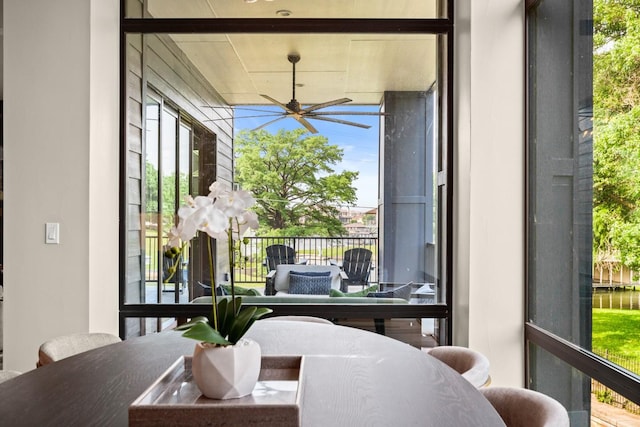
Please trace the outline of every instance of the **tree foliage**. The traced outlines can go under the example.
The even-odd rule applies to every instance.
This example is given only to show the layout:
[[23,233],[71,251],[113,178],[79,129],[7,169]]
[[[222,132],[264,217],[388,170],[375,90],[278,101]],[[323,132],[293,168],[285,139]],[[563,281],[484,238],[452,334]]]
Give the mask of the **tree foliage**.
[[594,54],[593,63],[594,87],[594,187],[593,242],[595,259],[601,259],[615,257],[631,269],[640,270],[640,0],[594,0]]
[[236,165],[236,180],[244,189],[252,192],[257,200],[257,212],[263,227],[272,230],[271,235],[328,236],[344,234],[344,229],[338,218],[338,205],[353,205],[356,200],[356,191],[353,184],[359,172],[343,171],[337,174],[333,168],[342,158],[343,150],[335,145],[330,145],[326,136],[310,135],[301,128],[291,131],[281,130],[275,135],[264,130],[248,132],[240,132],[235,139]]
[[[182,202],[181,198],[189,194],[189,183],[188,174],[182,173],[178,175],[179,194],[176,198],[176,175],[174,171],[171,174],[162,176],[162,210],[161,214],[164,223],[163,227],[171,227],[175,220],[175,213]],[[160,193],[158,182],[158,169],[150,162],[146,162],[145,169],[146,188],[144,192],[146,197],[145,204],[147,213],[160,213],[159,208]],[[158,220],[154,215],[151,220],[156,221]]]

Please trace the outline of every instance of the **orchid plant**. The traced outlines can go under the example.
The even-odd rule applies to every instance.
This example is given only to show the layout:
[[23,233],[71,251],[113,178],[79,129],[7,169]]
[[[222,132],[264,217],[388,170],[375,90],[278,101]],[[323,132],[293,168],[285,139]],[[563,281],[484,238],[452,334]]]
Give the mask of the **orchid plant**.
[[[212,288],[212,312],[210,317],[198,316],[175,329],[184,331],[183,336],[211,344],[224,346],[233,345],[240,340],[256,320],[273,311],[267,308],[241,307],[241,297],[235,297],[234,274],[235,259],[244,235],[248,229],[258,229],[257,215],[249,209],[255,204],[255,199],[245,190],[230,191],[224,189],[215,181],[209,188],[210,192],[208,196],[187,197],[187,203],[178,210],[179,224],[170,230],[166,255],[173,259],[173,264],[169,269],[168,281],[176,271],[176,266],[179,262],[188,244],[199,232],[207,235],[209,266]],[[213,258],[212,242],[215,239],[227,242],[230,267],[231,299],[217,297],[215,290],[215,264]]]

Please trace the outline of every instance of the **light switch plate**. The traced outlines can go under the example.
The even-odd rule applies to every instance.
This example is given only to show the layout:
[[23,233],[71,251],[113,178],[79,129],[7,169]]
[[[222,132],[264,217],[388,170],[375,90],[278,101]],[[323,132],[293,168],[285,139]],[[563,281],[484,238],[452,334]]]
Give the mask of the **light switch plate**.
[[59,223],[45,223],[45,244],[59,244]]

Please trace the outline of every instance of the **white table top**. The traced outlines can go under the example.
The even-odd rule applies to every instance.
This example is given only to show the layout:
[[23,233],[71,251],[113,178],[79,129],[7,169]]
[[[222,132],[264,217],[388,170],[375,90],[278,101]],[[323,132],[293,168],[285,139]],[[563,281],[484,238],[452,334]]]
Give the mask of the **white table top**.
[[315,374],[306,384],[304,401],[314,403],[303,408],[303,426],[400,426],[409,425],[432,426],[503,426],[502,420],[489,403],[477,390],[456,372],[436,359],[409,345],[384,336],[352,328],[312,323],[281,321],[269,321],[256,324],[246,336],[260,343],[263,354],[301,354],[323,358],[325,363],[317,363],[318,369],[327,370],[321,375]]

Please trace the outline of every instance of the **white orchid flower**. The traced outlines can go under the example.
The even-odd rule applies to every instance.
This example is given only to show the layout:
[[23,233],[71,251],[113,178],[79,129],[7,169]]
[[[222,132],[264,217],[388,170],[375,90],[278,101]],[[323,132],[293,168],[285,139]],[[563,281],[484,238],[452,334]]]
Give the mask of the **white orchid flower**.
[[178,227],[180,238],[184,241],[191,240],[201,228],[201,226],[207,214],[207,210],[212,207],[213,200],[204,196],[197,196],[195,199],[190,196],[186,198],[187,205],[180,207],[178,211],[178,216],[180,219]]
[[199,218],[200,223],[198,230],[206,233],[213,238],[222,239],[226,239],[226,232],[228,224],[226,216],[214,205],[208,205],[200,211],[201,216]]
[[244,235],[248,229],[258,229],[259,225],[258,218],[256,213],[252,211],[245,211],[234,219],[234,223],[237,227],[233,231],[233,239],[241,239]]
[[212,199],[216,199],[221,194],[225,193],[227,191],[222,188],[222,186],[216,181],[211,184],[209,188],[210,192],[208,196],[208,197]]
[[173,247],[179,247],[195,237],[198,231],[203,232],[215,239],[228,240],[230,236],[235,240],[241,239],[248,229],[257,229],[259,225],[257,214],[247,210],[257,202],[250,192],[241,190],[235,191],[227,191],[217,182],[213,182],[209,188],[210,192],[209,196],[185,197],[186,204],[180,207],[178,211],[179,222],[177,226],[172,228],[169,233],[169,245]]
[[220,193],[216,199],[216,203],[220,209],[224,212],[227,217],[238,217],[245,213],[246,210],[254,205],[256,201],[250,193],[246,191],[241,190],[237,191]]
[[181,231],[178,227],[172,227],[169,232],[168,241],[168,246],[171,247],[180,248],[182,244]]

